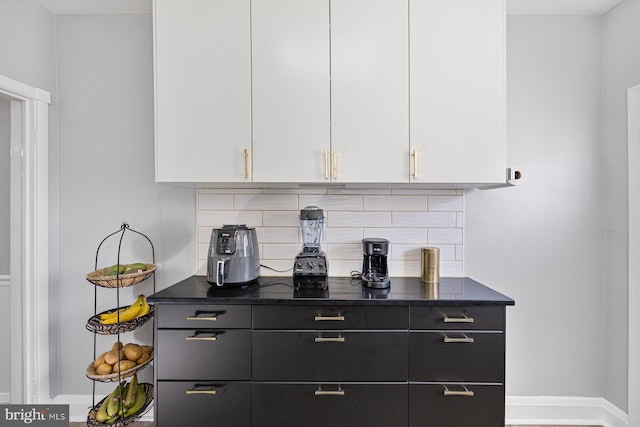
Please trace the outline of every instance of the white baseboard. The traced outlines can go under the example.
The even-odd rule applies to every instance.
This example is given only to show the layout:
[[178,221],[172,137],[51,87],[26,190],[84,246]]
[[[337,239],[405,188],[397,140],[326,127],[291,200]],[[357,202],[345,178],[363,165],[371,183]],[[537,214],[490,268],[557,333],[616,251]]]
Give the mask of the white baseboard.
[[10,397],[10,393],[0,393],[0,404],[10,404],[11,401]]
[[506,401],[506,424],[511,425],[600,425],[604,427],[629,427],[627,414],[603,398],[596,398],[565,396],[507,396]]
[[[627,414],[603,398],[567,397],[541,396],[530,397],[508,396],[506,400],[506,424],[513,425],[601,425],[605,427],[629,427]],[[49,403],[70,405],[70,422],[85,422],[92,403],[92,395],[58,395]],[[153,404],[149,410],[140,420],[153,422]],[[9,402],[9,395],[0,394],[0,403],[5,399]]]
[[[69,404],[69,414],[70,422],[87,422],[87,417],[92,405],[92,395],[58,395],[49,402],[52,404]],[[146,413],[142,416],[141,421],[149,422],[153,422],[153,402]],[[96,400],[101,400],[101,397]]]

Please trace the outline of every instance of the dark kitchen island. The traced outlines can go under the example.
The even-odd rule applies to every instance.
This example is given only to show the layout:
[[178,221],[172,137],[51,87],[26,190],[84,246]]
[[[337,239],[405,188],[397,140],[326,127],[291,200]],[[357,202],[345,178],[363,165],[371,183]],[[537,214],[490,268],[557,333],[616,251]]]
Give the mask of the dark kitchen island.
[[214,425],[253,426],[445,426],[504,427],[505,312],[512,299],[469,278],[442,278],[438,285],[423,284],[418,278],[392,278],[390,289],[368,289],[352,278],[328,278],[328,291],[313,289],[294,289],[292,277],[262,277],[256,282],[239,288],[218,288],[208,284],[205,277],[192,276],[149,297],[148,301],[155,304],[155,420],[158,427],[181,425]]

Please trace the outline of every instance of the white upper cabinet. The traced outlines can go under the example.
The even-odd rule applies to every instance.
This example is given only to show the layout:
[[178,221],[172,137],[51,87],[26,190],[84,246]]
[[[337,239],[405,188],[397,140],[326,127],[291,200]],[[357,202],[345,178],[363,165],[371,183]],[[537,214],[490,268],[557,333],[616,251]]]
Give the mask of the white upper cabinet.
[[253,181],[258,182],[330,182],[330,83],[329,0],[252,0],[252,46],[253,146]]
[[154,0],[155,103],[156,135],[156,180],[172,182],[341,183],[492,183],[505,182],[505,0]]
[[408,182],[409,168],[409,110],[408,61],[408,0],[331,0],[331,113],[333,182],[389,183]]
[[242,182],[250,179],[251,117],[251,77],[250,0],[154,0],[156,163],[156,180],[174,182]]
[[492,183],[505,181],[505,9],[504,0],[410,0],[410,131],[411,153],[418,155],[412,159],[411,182],[440,183]]

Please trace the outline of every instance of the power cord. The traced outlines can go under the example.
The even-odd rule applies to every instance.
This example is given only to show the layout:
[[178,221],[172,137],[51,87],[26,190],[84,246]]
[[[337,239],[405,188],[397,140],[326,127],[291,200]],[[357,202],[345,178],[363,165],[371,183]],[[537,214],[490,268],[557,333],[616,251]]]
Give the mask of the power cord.
[[289,268],[291,269],[283,270],[277,270],[271,267],[261,264],[260,263],[260,267],[262,267],[270,270],[275,272],[282,273],[288,272],[293,270],[293,267]]
[[359,271],[354,270],[349,273],[351,277],[350,282],[351,286],[357,286],[361,284],[362,278],[362,273]]

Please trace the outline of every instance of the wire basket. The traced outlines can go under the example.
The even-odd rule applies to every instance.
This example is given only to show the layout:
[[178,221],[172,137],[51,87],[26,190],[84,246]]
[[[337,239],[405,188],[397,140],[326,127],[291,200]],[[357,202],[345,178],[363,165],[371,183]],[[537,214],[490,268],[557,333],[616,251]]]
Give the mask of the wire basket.
[[149,359],[144,362],[133,367],[127,370],[120,372],[116,372],[109,374],[104,375],[100,375],[96,373],[96,369],[92,363],[87,367],[86,372],[87,377],[93,380],[104,382],[116,382],[132,376],[143,369],[153,360],[154,354],[154,348],[151,346],[147,346],[150,347]]
[[148,278],[156,271],[156,264],[147,264],[147,270],[145,271],[135,273],[118,275],[104,275],[111,267],[96,270],[86,275],[86,279],[95,285],[107,288],[115,288],[132,286],[141,282]]
[[148,314],[124,322],[113,324],[104,324],[100,323],[100,316],[103,314],[114,313],[117,309],[111,309],[95,315],[88,319],[86,325],[86,329],[92,332],[103,335],[113,335],[124,332],[130,332],[143,325],[153,317],[155,310],[155,305],[149,303],[150,309]]
[[141,383],[144,389],[146,399],[142,408],[136,413],[128,417],[124,417],[124,423],[122,417],[111,423],[101,423],[96,420],[96,415],[101,405],[108,396],[106,396],[96,405],[91,409],[87,417],[87,425],[96,427],[107,426],[112,426],[121,427],[137,421],[144,415],[149,408],[149,406],[153,400],[153,385],[148,383]]

